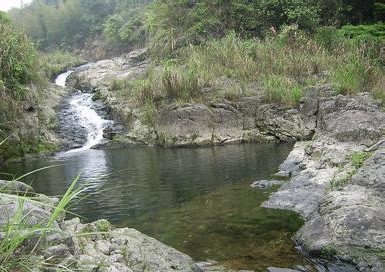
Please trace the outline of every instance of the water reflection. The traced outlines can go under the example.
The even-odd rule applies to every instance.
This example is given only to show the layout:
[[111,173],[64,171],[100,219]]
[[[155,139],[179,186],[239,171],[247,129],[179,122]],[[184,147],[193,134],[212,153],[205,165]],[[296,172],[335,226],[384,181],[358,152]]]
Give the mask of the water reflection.
[[302,223],[298,216],[293,213],[260,208],[259,206],[268,196],[268,192],[251,190],[249,186],[255,179],[268,178],[289,153],[291,146],[266,144],[264,145],[238,145],[209,148],[186,149],[128,148],[120,148],[109,150],[88,150],[81,152],[62,155],[53,158],[27,161],[21,164],[10,165],[7,169],[0,169],[0,172],[7,171],[23,173],[43,166],[60,164],[60,166],[36,173],[28,178],[37,191],[51,195],[62,194],[76,175],[81,172],[80,184],[87,184],[86,200],[74,201],[72,211],[83,216],[87,222],[106,217],[116,225],[134,227],[141,231],[183,251],[198,260],[215,259],[236,268],[255,269],[270,266],[290,266],[303,263],[302,257],[295,251],[290,238]]

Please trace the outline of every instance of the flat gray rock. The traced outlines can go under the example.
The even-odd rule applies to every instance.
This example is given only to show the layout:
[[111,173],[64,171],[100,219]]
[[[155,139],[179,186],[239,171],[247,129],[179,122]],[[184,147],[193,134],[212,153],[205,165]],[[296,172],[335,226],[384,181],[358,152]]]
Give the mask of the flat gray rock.
[[252,188],[259,189],[266,189],[270,188],[274,186],[281,185],[286,181],[283,180],[259,180],[254,182],[250,185]]

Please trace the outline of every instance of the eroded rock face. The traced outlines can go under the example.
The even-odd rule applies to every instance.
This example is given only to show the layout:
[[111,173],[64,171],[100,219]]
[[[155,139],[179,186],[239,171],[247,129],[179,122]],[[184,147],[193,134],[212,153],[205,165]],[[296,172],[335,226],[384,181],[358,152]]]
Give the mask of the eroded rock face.
[[374,144],[381,138],[385,131],[385,113],[379,109],[379,105],[367,94],[351,97],[346,97],[341,95],[320,100],[319,124],[319,128],[322,134],[327,134],[341,142],[353,142],[369,146]]
[[187,104],[179,105],[175,104],[165,105],[159,111],[155,117],[154,124],[146,123],[146,108],[138,105],[128,99],[122,100],[114,90],[115,81],[121,79],[134,80],[142,77],[150,67],[150,62],[142,60],[141,55],[146,52],[140,51],[134,51],[128,55],[83,66],[76,71],[70,80],[73,87],[84,90],[95,91],[108,107],[113,118],[125,126],[125,132],[113,138],[128,143],[136,143],[150,145],[157,144],[167,146],[220,144],[242,142],[257,142],[278,141],[293,142],[298,140],[309,139],[313,136],[316,124],[314,113],[318,111],[317,105],[310,99],[303,102],[301,110],[279,105],[268,104],[258,92],[253,96],[241,98],[235,101],[231,101],[224,99],[218,99],[202,104]]
[[297,143],[285,162],[281,165],[279,175],[291,177],[290,181],[286,183],[262,205],[266,207],[288,209],[293,210],[301,214],[305,220],[305,224],[297,234],[296,240],[306,250],[312,254],[329,254],[354,263],[359,271],[385,271],[385,261],[382,254],[385,247],[385,201],[384,197],[385,167],[385,149],[383,145],[377,145],[373,154],[360,169],[356,169],[351,162],[351,156],[356,152],[363,152],[367,147],[383,140],[384,136],[385,115],[376,102],[367,95],[363,95],[355,97],[331,96],[319,98],[319,110],[307,109],[312,113],[317,112],[317,130],[313,141]]

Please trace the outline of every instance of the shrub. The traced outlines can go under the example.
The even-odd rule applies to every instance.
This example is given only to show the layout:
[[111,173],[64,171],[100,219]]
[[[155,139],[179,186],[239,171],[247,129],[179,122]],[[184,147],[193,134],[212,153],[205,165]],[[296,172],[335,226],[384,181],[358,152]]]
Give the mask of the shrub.
[[23,96],[25,89],[23,85],[31,83],[33,80],[37,79],[36,52],[32,44],[28,40],[25,35],[21,32],[9,22],[0,22],[0,37],[1,35],[0,44],[0,80],[2,81],[6,91],[15,98],[19,99]]
[[378,24],[362,25],[346,25],[342,27],[340,31],[342,35],[346,37],[347,38],[368,37],[373,38],[384,38],[385,36],[385,23],[376,23]]
[[325,48],[330,51],[338,47],[342,41],[342,36],[340,32],[334,27],[330,26],[325,26],[317,29],[317,30],[314,37],[317,43]]

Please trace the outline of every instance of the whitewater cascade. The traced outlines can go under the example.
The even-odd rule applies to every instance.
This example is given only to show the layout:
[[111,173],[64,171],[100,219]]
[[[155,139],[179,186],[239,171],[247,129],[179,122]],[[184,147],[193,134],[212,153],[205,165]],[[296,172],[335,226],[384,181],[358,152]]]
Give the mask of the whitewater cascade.
[[[109,125],[111,125],[112,121],[103,119],[97,112],[95,103],[92,99],[92,94],[79,91],[72,95],[69,101],[69,106],[66,112],[66,125],[69,135],[76,134],[77,130],[83,130],[86,138],[84,143],[81,147],[68,151],[73,152],[87,150],[103,141],[103,130]],[[67,78],[73,71],[69,71],[60,75],[55,79],[55,84],[62,87],[65,87]],[[68,141],[70,137],[66,137]]]

